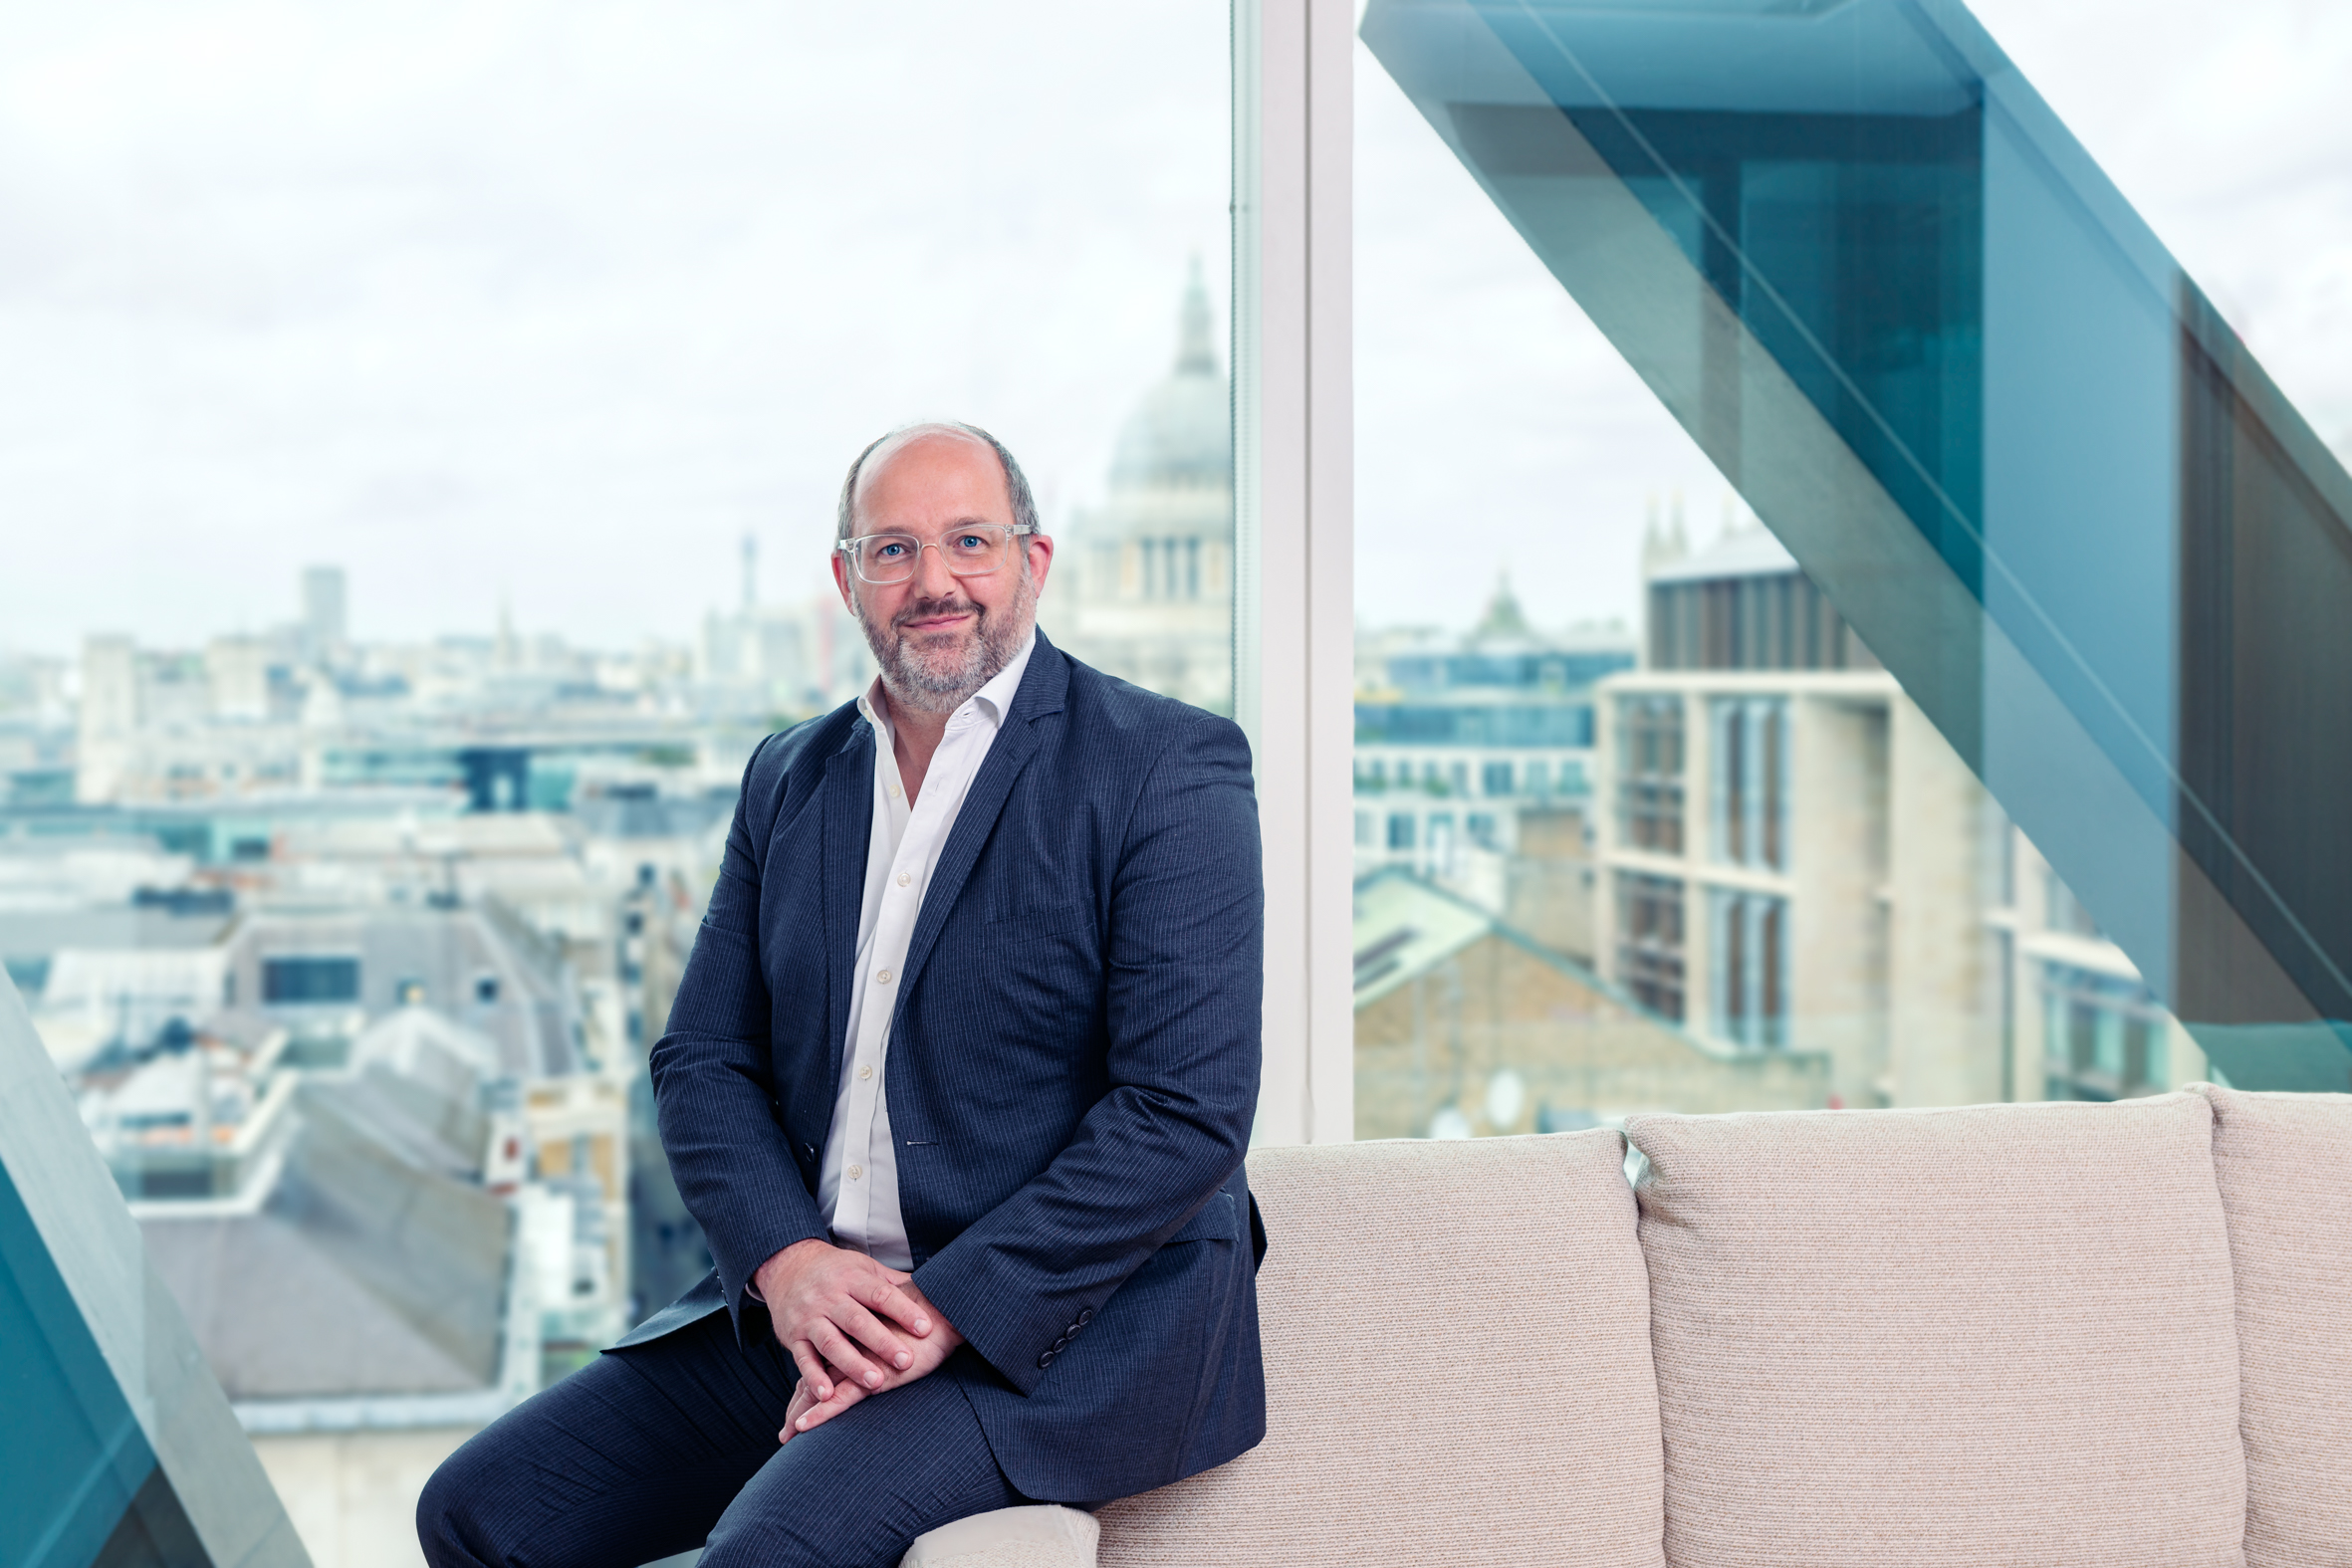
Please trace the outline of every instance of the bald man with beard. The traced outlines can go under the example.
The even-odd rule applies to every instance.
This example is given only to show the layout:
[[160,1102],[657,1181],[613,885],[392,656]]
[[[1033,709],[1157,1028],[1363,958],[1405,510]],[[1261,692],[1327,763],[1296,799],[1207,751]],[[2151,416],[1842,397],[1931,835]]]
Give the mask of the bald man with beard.
[[1258,828],[1247,744],[1234,724],[1108,677],[1055,648],[1035,623],[1054,555],[1020,466],[993,435],[963,424],[892,431],[852,462],[841,492],[832,572],[881,669],[858,701],[763,741],[748,766],[721,872],[651,1071],[670,1169],[717,1264],[709,1276],[587,1368],[477,1434],[434,1474],[419,1505],[419,1537],[434,1568],[629,1568],[702,1545],[704,1568],[892,1564],[922,1532],[972,1514],[1041,1500],[1092,1506],[1218,1465],[1260,1442],[1266,1422],[1254,1279],[1266,1237],[1242,1168],[1259,1086],[1263,925]]

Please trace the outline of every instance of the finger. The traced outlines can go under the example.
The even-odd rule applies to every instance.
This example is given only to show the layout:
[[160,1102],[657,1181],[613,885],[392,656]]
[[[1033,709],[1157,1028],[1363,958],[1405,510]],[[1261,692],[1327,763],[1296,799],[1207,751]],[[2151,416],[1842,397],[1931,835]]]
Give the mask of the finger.
[[814,1397],[820,1399],[829,1397],[832,1392],[833,1379],[809,1339],[800,1339],[792,1342],[789,1349],[802,1380],[802,1386],[814,1390]]
[[931,1316],[925,1303],[909,1289],[903,1287],[904,1276],[899,1279],[877,1278],[870,1282],[870,1288],[860,1294],[861,1303],[879,1316],[891,1319],[919,1337],[927,1335],[931,1328]]
[[822,1317],[812,1327],[811,1339],[820,1354],[846,1379],[870,1388],[878,1387],[884,1378],[882,1372],[869,1361],[837,1324]]
[[861,1345],[896,1369],[902,1370],[913,1365],[912,1350],[878,1318],[856,1301],[844,1301],[832,1315],[833,1322]]
[[845,1411],[867,1396],[866,1392],[853,1383],[844,1382],[839,1386],[833,1399],[816,1403],[793,1422],[793,1430],[798,1433],[808,1432]]

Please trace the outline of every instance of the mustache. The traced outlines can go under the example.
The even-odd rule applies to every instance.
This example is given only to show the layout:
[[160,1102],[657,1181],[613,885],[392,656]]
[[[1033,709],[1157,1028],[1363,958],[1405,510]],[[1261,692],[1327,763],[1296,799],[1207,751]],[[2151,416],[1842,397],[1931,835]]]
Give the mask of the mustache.
[[985,622],[988,612],[973,600],[962,598],[925,598],[913,602],[894,615],[890,623],[893,628],[903,628],[915,621],[945,614],[975,613]]

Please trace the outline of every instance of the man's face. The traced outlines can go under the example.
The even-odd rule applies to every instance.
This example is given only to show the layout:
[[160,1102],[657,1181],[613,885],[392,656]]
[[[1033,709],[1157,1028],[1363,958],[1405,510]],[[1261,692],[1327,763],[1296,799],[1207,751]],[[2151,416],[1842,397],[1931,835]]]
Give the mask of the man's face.
[[[879,584],[861,581],[837,551],[831,565],[845,603],[858,618],[894,702],[933,712],[950,711],[1006,667],[1030,634],[1054,550],[1050,539],[1035,535],[1016,540],[1003,565],[985,576],[957,577],[940,550],[921,550],[914,575],[903,583]],[[959,526],[1014,523],[1002,465],[984,442],[949,432],[921,432],[880,450],[864,466],[855,496],[853,536],[902,531],[929,545]]]

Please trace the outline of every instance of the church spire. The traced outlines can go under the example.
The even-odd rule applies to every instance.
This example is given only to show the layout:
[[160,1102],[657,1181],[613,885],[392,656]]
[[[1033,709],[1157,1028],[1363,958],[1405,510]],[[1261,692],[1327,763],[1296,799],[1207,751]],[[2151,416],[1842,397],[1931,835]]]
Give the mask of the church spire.
[[1178,373],[1216,373],[1219,363],[1213,338],[1210,309],[1200,259],[1197,253],[1191,259],[1188,283],[1181,308],[1180,344],[1175,368]]

